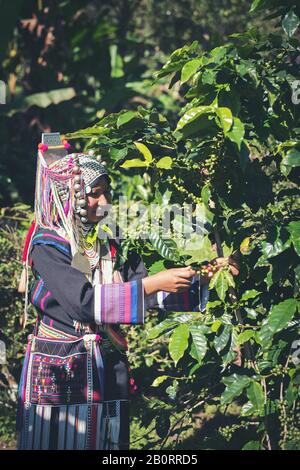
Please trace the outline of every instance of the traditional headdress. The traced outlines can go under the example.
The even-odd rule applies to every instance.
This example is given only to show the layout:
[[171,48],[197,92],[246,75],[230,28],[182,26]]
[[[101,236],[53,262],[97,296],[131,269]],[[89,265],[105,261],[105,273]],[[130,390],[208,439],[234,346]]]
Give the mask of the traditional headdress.
[[[23,328],[27,318],[28,296],[28,258],[31,242],[35,232],[38,227],[46,228],[57,231],[61,236],[69,240],[73,257],[72,265],[86,274],[88,279],[92,281],[92,271],[95,267],[100,265],[98,282],[105,283],[113,282],[113,262],[110,251],[109,240],[100,244],[100,240],[95,236],[96,247],[87,239],[91,235],[91,231],[98,228],[97,224],[89,222],[87,218],[87,201],[86,196],[103,176],[109,178],[106,168],[93,154],[77,153],[68,154],[66,150],[70,147],[68,143],[61,144],[59,133],[43,134],[44,142],[39,145],[37,163],[34,213],[34,220],[27,235],[22,258],[24,267],[19,287],[19,292],[25,292],[25,306]],[[46,135],[50,136],[51,146],[45,143]]]

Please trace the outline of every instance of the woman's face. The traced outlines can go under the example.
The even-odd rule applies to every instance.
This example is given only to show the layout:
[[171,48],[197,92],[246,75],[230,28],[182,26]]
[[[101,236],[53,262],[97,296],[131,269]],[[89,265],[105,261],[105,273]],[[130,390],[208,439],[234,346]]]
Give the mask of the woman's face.
[[100,179],[98,184],[97,182],[97,186],[93,187],[87,197],[88,201],[87,216],[89,222],[97,222],[101,220],[105,215],[96,215],[96,212],[99,206],[109,204],[111,203],[110,185],[106,177],[104,177]]

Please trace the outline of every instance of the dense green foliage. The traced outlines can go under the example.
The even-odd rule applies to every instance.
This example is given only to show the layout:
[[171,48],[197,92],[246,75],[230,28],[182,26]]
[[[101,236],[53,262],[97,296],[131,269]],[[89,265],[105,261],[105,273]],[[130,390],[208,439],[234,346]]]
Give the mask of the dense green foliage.
[[[228,442],[238,429],[244,449],[299,449],[299,387],[300,371],[297,359],[297,340],[299,333],[299,193],[297,182],[300,152],[299,136],[300,112],[292,100],[293,85],[297,78],[299,43],[294,34],[299,22],[299,8],[287,3],[256,1],[252,7],[254,11],[265,5],[273,9],[273,16],[280,20],[276,32],[266,36],[253,29],[241,34],[232,34],[228,43],[203,54],[196,42],[176,50],[156,76],[156,81],[172,73],[171,85],[179,80],[186,102],[175,125],[155,109],[131,111],[125,110],[105,117],[92,127],[68,135],[90,139],[86,148],[96,147],[109,165],[115,167],[116,192],[126,192],[126,186],[145,203],[197,202],[205,221],[206,237],[193,236],[182,241],[171,235],[168,241],[162,240],[159,233],[151,233],[148,240],[135,240],[136,231],[148,231],[149,227],[144,223],[129,230],[123,249],[133,246],[142,253],[151,272],[182,263],[202,263],[215,257],[211,242],[216,243],[219,256],[242,252],[241,274],[235,281],[226,265],[210,281],[211,297],[204,314],[169,314],[157,325],[149,330],[148,339],[165,338],[175,369],[158,375],[152,386],[159,387],[160,395],[165,403],[164,413],[157,421],[156,431],[163,438],[171,433],[170,414],[184,410],[188,415],[197,407],[212,400],[222,410],[235,400],[241,407],[239,421],[232,427],[221,427],[219,432]],[[140,173],[140,180],[122,176],[125,168]],[[242,362],[236,360],[236,348],[242,348]],[[132,180],[137,184],[137,191],[133,190]]]
[[[153,57],[153,63],[137,60],[143,66],[139,73],[130,74],[130,55],[137,58],[139,49],[127,30],[124,37],[118,36],[123,49],[115,58],[115,73],[110,68],[107,81],[101,79],[86,46],[107,32],[107,52],[115,41],[113,20],[93,35],[84,14],[85,25],[72,38],[78,46],[78,69],[66,81],[80,91],[88,89],[80,103],[85,111],[80,117],[69,119],[70,109],[65,104],[56,125],[79,130],[68,135],[87,149],[95,148],[107,162],[113,178],[114,199],[124,194],[130,201],[160,204],[159,218],[170,202],[196,204],[205,226],[205,236],[182,239],[171,233],[168,241],[154,230],[146,241],[135,236],[149,230],[147,223],[131,224],[123,247],[124,256],[131,247],[141,252],[150,274],[172,266],[209,261],[217,255],[240,254],[241,271],[238,277],[233,278],[226,265],[212,278],[210,300],[203,313],[149,313],[145,326],[128,327],[131,365],[141,393],[133,403],[132,448],[249,449],[300,449],[299,393],[300,377],[296,341],[299,337],[299,286],[300,282],[299,243],[299,198],[298,181],[300,154],[300,105],[293,103],[292,97],[299,65],[299,40],[296,32],[300,16],[300,10],[294,1],[256,0],[252,6],[253,13],[260,12],[269,16],[265,23],[265,30],[276,24],[268,35],[254,27],[228,37],[225,25],[220,37],[213,27],[212,40],[203,44],[192,28],[181,44],[177,43],[169,23],[160,36],[160,46],[165,55],[176,48],[169,56]],[[21,305],[15,297],[17,262],[12,262],[18,252],[18,240],[28,221],[20,206],[15,212],[3,212],[0,225],[5,228],[1,242],[1,257],[4,262],[1,272],[2,306],[6,306],[1,321],[1,332],[9,350],[9,371],[18,379],[22,335],[18,326]],[[54,122],[57,107],[51,105],[40,114],[49,122]],[[145,102],[128,98],[128,83],[138,81],[134,90]],[[90,83],[79,72],[82,65],[92,67]],[[143,42],[143,57],[152,52],[151,40]],[[151,31],[158,32],[159,15],[152,19]],[[4,393],[1,404],[7,403],[8,417],[13,407]],[[175,2],[175,10],[179,16],[186,11],[183,7]],[[180,217],[174,217],[173,229],[182,221]],[[14,228],[14,234],[6,228],[7,219]],[[101,95],[90,93],[101,85]],[[7,430],[7,418],[3,417],[2,427]],[[239,19],[239,8],[236,3],[233,9]],[[57,58],[53,58],[53,70],[57,70]],[[163,65],[153,78],[152,71],[159,68],[159,63]],[[192,18],[193,26],[198,18],[196,13]],[[61,125],[68,118],[68,127]],[[15,217],[26,220],[9,220]]]
[[140,104],[148,108],[155,106],[167,113],[177,113],[179,105],[178,94],[167,89],[165,84],[152,85],[152,73],[162,65],[173,50],[197,38],[204,50],[224,42],[232,31],[243,31],[252,21],[252,17],[244,14],[250,4],[250,0],[214,0],[213,5],[210,0],[164,0],[159,2],[152,0],[37,0],[14,0],[13,2],[1,1],[0,56],[0,79],[6,83],[6,105],[0,105],[0,205],[8,205],[20,201],[31,204],[33,200],[36,146],[43,131],[59,129],[62,133],[87,126],[106,114],[126,108],[135,109]]

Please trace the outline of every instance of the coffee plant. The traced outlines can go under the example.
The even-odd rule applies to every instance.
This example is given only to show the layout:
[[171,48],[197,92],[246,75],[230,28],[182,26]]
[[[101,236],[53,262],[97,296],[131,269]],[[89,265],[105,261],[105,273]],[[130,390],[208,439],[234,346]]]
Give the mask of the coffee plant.
[[[158,204],[157,220],[162,220],[165,208],[172,203],[192,205],[192,217],[201,214],[202,234],[190,233],[182,239],[171,230],[166,239],[160,229],[151,230],[146,221],[134,226],[134,217],[123,241],[123,257],[134,247],[142,256],[150,274],[173,266],[192,265],[201,266],[219,256],[225,259],[224,265],[212,275],[209,286],[210,296],[204,312],[174,313],[159,311],[157,324],[147,318],[143,340],[153,355],[149,354],[144,364],[151,369],[159,364],[153,386],[157,392],[143,423],[146,427],[154,420],[158,440],[151,439],[144,445],[174,448],[180,448],[180,435],[192,427],[195,414],[210,405],[215,409],[219,443],[213,445],[208,433],[193,442],[193,448],[238,447],[245,449],[300,449],[299,395],[300,377],[299,359],[300,349],[299,333],[300,235],[298,182],[300,159],[300,108],[297,91],[300,54],[299,41],[300,6],[294,1],[254,0],[250,12],[265,12],[266,20],[275,21],[274,32],[265,36],[254,29],[231,36],[229,42],[203,54],[196,41],[173,52],[161,69],[155,74],[154,83],[169,80],[169,89],[179,82],[182,101],[180,115],[168,120],[161,109],[146,109],[140,106],[135,110],[123,110],[103,118],[93,126],[73,133],[67,137],[87,139],[86,149],[95,148],[112,171],[114,196],[125,195],[133,202]],[[239,275],[233,277],[228,266],[229,255],[236,256],[240,264]],[[159,345],[165,345],[169,354],[167,362],[160,361]],[[182,216],[175,215],[172,228],[182,222]],[[136,233],[149,235],[147,239],[136,238]],[[238,409],[228,421],[228,410]]]

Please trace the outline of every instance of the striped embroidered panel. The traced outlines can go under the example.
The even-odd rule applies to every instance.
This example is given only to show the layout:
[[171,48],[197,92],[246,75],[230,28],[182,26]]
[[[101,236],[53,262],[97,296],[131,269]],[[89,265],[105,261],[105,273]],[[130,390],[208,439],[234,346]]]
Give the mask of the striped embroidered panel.
[[94,301],[94,318],[96,324],[106,323],[133,324],[144,324],[145,318],[145,314],[144,289],[142,279],[139,279],[134,281],[121,283],[122,284],[96,284],[94,288],[95,292]]

